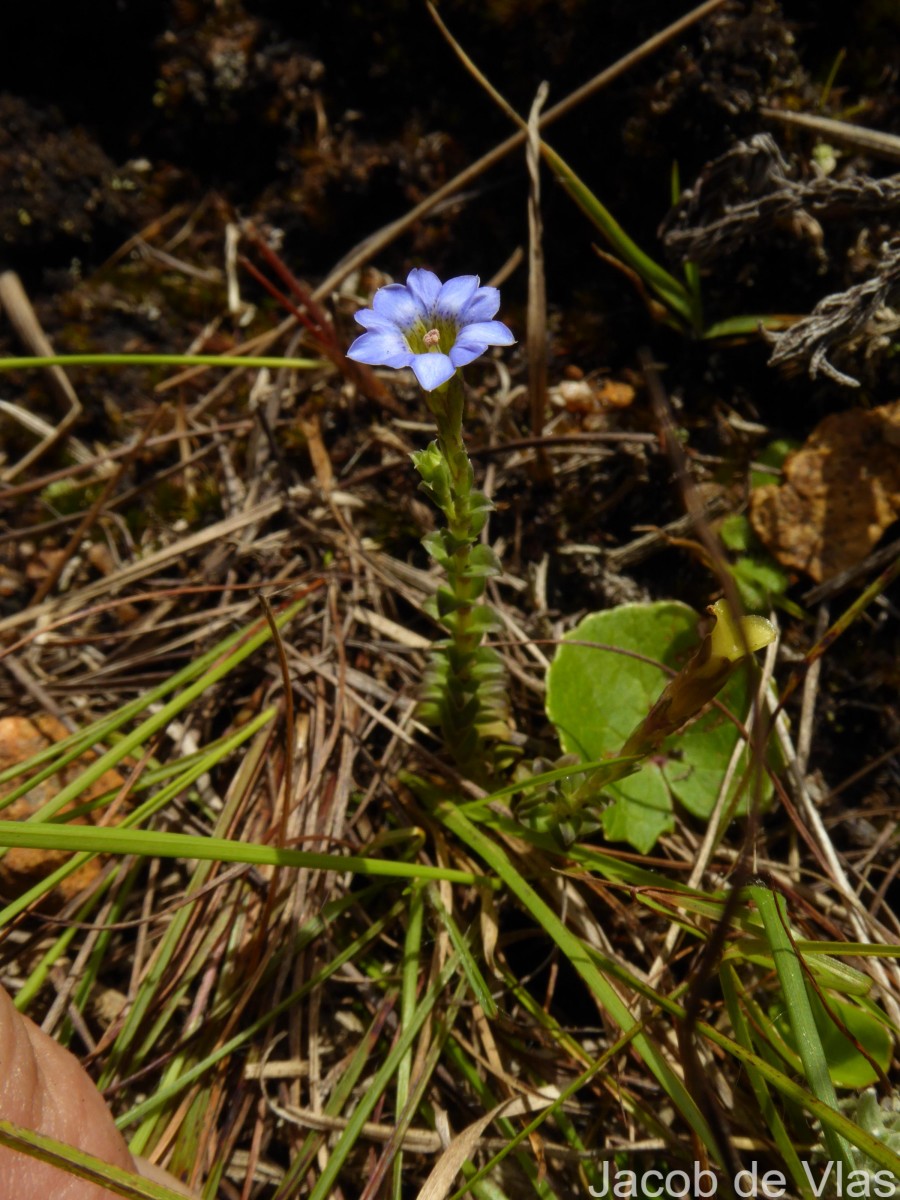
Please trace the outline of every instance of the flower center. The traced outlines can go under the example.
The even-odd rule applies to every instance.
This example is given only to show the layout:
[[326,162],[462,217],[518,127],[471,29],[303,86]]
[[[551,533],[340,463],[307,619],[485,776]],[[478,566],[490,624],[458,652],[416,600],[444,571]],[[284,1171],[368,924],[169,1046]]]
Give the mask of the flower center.
[[455,322],[441,318],[436,312],[430,312],[419,317],[407,328],[402,330],[410,349],[414,354],[429,353],[447,353],[447,348],[454,345],[458,331]]

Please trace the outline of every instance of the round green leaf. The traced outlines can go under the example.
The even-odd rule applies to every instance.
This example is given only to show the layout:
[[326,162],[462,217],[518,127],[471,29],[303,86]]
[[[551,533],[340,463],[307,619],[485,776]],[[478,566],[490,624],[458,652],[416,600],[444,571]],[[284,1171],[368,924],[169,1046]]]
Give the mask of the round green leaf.
[[[681,668],[698,645],[697,615],[691,608],[675,601],[625,605],[587,616],[566,637],[549,669],[547,685],[547,713],[556,727],[564,750],[587,761],[617,752],[636,725],[643,719],[669,679],[659,663],[676,670]],[[705,819],[711,814],[739,734],[734,724],[714,708],[664,743],[663,753],[644,763],[639,774],[608,788],[613,803],[603,814],[604,831],[610,839],[626,841],[645,854],[662,833],[673,827],[672,802],[675,797],[694,815]],[[742,720],[749,708],[749,689],[742,669],[726,685],[718,698]],[[732,796],[748,764],[745,750],[732,784]],[[653,661],[646,662],[631,656],[629,650]],[[772,790],[764,779],[764,799]],[[745,799],[737,811],[746,811]]]

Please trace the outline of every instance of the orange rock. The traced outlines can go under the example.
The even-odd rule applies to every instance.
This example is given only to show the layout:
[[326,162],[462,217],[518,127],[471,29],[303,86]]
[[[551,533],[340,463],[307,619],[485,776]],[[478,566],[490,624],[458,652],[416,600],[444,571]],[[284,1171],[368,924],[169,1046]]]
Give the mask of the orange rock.
[[[20,717],[0,718],[0,772],[19,764],[70,734],[64,725],[54,717],[44,714],[31,719]],[[0,889],[8,899],[17,896],[48,875],[72,856],[64,852],[12,847],[0,859]],[[78,776],[96,756],[88,752],[0,811],[0,818],[7,820],[23,820],[46,804],[65,786]],[[100,860],[92,859],[60,883],[53,893],[54,902],[60,905],[77,895],[96,879],[100,871]],[[81,804],[122,785],[122,778],[115,771],[108,771],[76,801]],[[23,780],[17,778],[0,790],[0,799],[19,786]],[[76,818],[76,823],[91,823],[89,816]]]
[[786,459],[783,485],[769,485],[753,490],[750,501],[750,515],[754,530],[769,550],[785,567],[803,571],[819,582],[853,566],[864,559],[900,513],[900,400],[869,411],[857,409],[829,416],[816,427],[804,447]]

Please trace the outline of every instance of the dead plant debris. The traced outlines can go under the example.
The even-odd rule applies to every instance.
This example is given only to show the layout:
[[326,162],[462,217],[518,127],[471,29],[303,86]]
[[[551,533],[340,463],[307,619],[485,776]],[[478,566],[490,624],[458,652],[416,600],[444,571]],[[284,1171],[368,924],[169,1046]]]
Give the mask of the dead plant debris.
[[839,384],[858,389],[861,381],[835,367],[827,358],[833,349],[840,348],[843,353],[853,355],[861,350],[863,358],[870,358],[878,351],[887,351],[900,329],[900,314],[890,305],[900,287],[900,239],[884,246],[874,276],[844,292],[825,297],[809,316],[782,333],[766,333],[766,337],[775,346],[768,363],[797,370],[806,365],[810,378],[815,379],[819,373]]
[[900,175],[877,179],[861,174],[838,178],[818,173],[809,178],[795,178],[795,172],[770,133],[762,133],[738,143],[705,167],[694,186],[685,192],[658,231],[668,252],[676,261],[702,264],[720,260],[778,225],[793,224],[797,232],[821,242],[823,235],[817,221],[837,217],[851,210],[857,214],[890,213],[900,201]]

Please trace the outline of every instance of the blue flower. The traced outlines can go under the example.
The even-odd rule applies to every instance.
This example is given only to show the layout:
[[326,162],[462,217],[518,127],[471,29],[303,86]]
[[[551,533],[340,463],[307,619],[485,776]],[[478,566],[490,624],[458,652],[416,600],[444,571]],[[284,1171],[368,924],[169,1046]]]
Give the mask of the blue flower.
[[348,352],[348,357],[361,363],[398,368],[411,367],[423,389],[430,392],[448,382],[458,368],[466,365],[482,354],[489,346],[512,345],[516,339],[502,322],[492,320],[500,305],[499,290],[492,287],[481,287],[478,276],[460,276],[443,283],[429,270],[415,269],[409,273],[406,284],[390,284],[379,289],[374,295],[371,308],[358,311],[354,319],[367,331],[355,339]]

